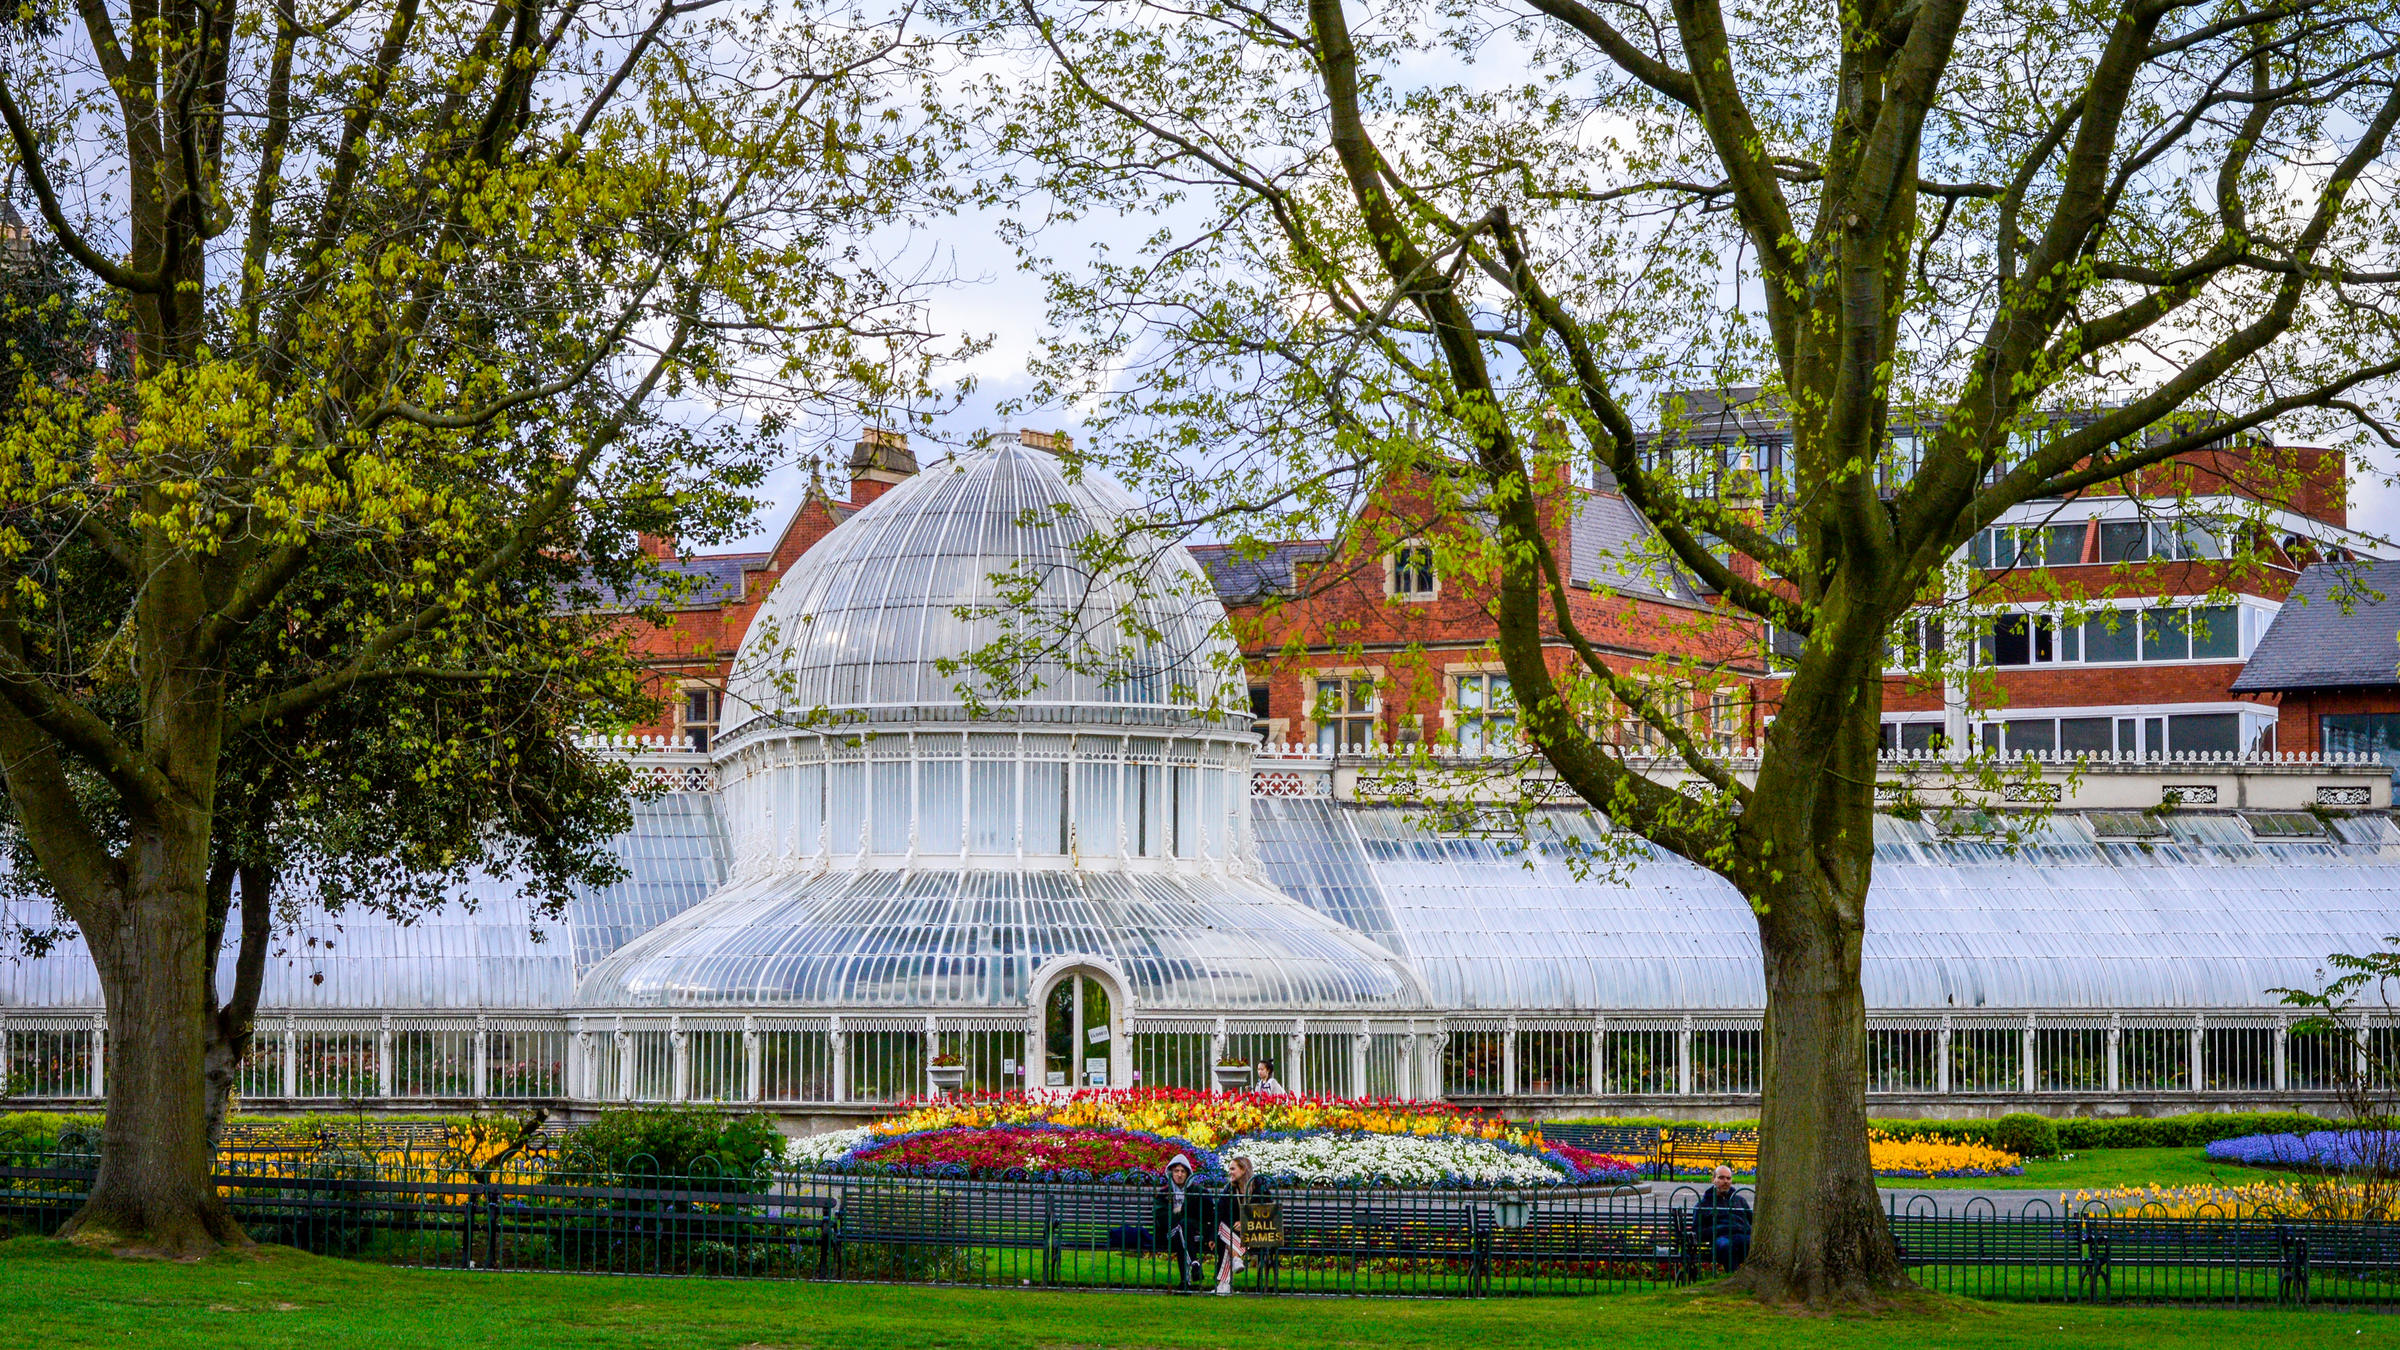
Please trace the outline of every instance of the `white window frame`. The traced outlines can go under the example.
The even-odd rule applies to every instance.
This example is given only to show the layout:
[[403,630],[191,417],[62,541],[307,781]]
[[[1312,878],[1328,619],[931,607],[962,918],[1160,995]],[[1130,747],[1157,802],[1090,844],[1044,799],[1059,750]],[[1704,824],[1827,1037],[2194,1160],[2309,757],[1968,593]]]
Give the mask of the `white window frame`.
[[[1380,667],[1328,669],[1313,671],[1306,677],[1306,718],[1311,744],[1322,750],[1342,753],[1351,749],[1342,733],[1349,723],[1363,721],[1368,725],[1368,747],[1381,746],[1385,740],[1382,725],[1384,709],[1381,696],[1385,673]],[[1328,720],[1319,714],[1326,710],[1323,701],[1327,685],[1341,683],[1341,701],[1330,717],[1335,733],[1329,747],[1327,741]],[[1352,682],[1365,681],[1368,686],[1368,708],[1362,712],[1346,711]]]
[[[1441,573],[1432,546],[1423,539],[1411,539],[1396,544],[1384,554],[1385,588],[1388,597],[1410,603],[1432,603],[1440,598],[1442,587]],[[1422,590],[1402,589],[1403,575],[1412,568],[1403,563],[1403,558],[1417,553],[1422,555],[1421,570],[1431,585]]]

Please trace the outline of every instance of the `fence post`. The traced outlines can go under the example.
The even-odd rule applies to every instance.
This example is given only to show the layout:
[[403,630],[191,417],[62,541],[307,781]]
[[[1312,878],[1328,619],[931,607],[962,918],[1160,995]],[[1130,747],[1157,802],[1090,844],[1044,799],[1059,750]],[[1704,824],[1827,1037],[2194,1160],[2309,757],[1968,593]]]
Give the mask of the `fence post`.
[[[935,1096],[930,1069],[932,1060],[940,1053],[939,1031],[936,1016],[928,1012],[924,1020],[923,1040],[924,1044],[923,1058],[924,1068],[920,1089],[922,1094],[927,1097]],[[1117,1048],[1112,1042],[1110,1053],[1112,1059],[1117,1055]],[[1116,1076],[1112,1074],[1112,1081],[1117,1081]]]
[[2112,1094],[2122,1091],[2122,1037],[2121,1014],[2112,1012],[2106,1038],[2106,1052],[2105,1089]]
[[1605,1015],[1595,1016],[1591,1035],[1590,1062],[1591,1066],[1589,1092],[1595,1098],[1607,1093],[1608,1076],[1607,1049],[1608,1044]]
[[1446,1050],[1451,1036],[1446,1025],[1431,1033],[1428,1039],[1427,1052],[1429,1081],[1432,1091],[1426,1100],[1446,1100],[1448,1085],[1446,1081]]
[[847,1040],[839,1014],[829,1018],[828,1045],[832,1079],[831,1097],[832,1103],[839,1104],[848,1101],[847,1064]]
[[1413,1018],[1406,1026],[1400,1037],[1395,1095],[1403,1101],[1423,1100],[1417,1086],[1422,1076],[1417,1060],[1419,1052],[1417,1026]]
[[2287,1060],[2289,1025],[2289,1019],[2287,1015],[2278,1017],[2272,1029],[2272,1087],[2276,1092],[2288,1091],[2288,1075]]
[[107,1025],[105,1012],[93,1014],[93,1039],[91,1061],[91,1095],[97,1099],[106,1099],[105,1065],[106,1061]]
[[479,1012],[475,1020],[472,1088],[474,1100],[481,1102],[489,1096],[489,1049],[488,1018]]
[[1367,1097],[1367,1072],[1371,1032],[1363,1018],[1352,1040],[1350,1075],[1350,1097]]
[[392,1059],[392,1017],[388,1013],[381,1016],[379,1020],[377,1066],[377,1091],[380,1098],[388,1100],[393,1096],[394,1078]]
[[2038,1048],[2035,1016],[2028,1012],[2022,1036],[2021,1059],[2021,1091],[2028,1096],[2035,1094],[2037,1081],[2037,1058]]
[[1953,1024],[1951,1016],[1945,1015],[1941,1018],[1937,1038],[1936,1092],[1944,1096],[1952,1091],[1951,1067],[1953,1032]]
[[1286,1054],[1282,1072],[1298,1085],[1298,1091],[1307,1092],[1306,1037],[1306,1023],[1304,1019],[1295,1019],[1286,1039]]
[[745,1015],[742,1030],[744,1055],[744,1100],[755,1102],[763,1099],[763,1077],[761,1071],[761,1046],[754,1016]]
[[2190,1034],[2189,1072],[2190,1080],[2187,1089],[2196,1093],[2202,1091],[2205,1083],[2204,1066],[2205,1042],[2205,1014],[2195,1013]]
[[1517,1068],[1518,1029],[1514,1015],[1505,1019],[1502,1031],[1501,1058],[1501,1091],[1503,1095],[1515,1095],[1518,1091],[1519,1078]]
[[669,1100],[680,1104],[689,1098],[689,1082],[688,1039],[680,1015],[672,1015],[669,1022],[670,1073]]
[[1677,1095],[1690,1095],[1692,1088],[1692,1060],[1693,1018],[1687,1014],[1682,1020],[1678,1034],[1677,1055]]
[[621,1102],[633,1100],[635,1074],[631,1037],[624,1024],[624,1018],[619,1015],[613,1032],[617,1058],[617,1082],[614,1086],[616,1100]]
[[286,1012],[283,1039],[282,1092],[287,1100],[297,1098],[299,1094],[298,1040],[295,1014]]

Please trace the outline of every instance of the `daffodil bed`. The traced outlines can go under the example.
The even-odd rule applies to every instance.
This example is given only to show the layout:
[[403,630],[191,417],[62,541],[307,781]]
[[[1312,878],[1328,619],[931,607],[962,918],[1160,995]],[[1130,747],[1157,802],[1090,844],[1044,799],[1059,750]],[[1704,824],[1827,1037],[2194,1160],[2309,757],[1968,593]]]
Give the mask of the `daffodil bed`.
[[1279,1185],[1469,1187],[1622,1184],[1635,1180],[1638,1160],[1548,1144],[1537,1131],[1434,1103],[1214,1095],[1175,1089],[1140,1089],[1045,1096],[995,1095],[918,1105],[863,1129],[801,1141],[787,1158],[798,1167],[841,1173],[1048,1180],[1135,1180],[1157,1177],[1175,1153],[1190,1155],[1203,1179],[1220,1179],[1224,1157],[1249,1156],[1262,1178]]
[[1879,1131],[1871,1131],[1869,1138],[1870,1163],[1877,1176],[1923,1178],[2020,1176],[2025,1172],[2019,1155],[1980,1144],[1923,1139],[1895,1139]]

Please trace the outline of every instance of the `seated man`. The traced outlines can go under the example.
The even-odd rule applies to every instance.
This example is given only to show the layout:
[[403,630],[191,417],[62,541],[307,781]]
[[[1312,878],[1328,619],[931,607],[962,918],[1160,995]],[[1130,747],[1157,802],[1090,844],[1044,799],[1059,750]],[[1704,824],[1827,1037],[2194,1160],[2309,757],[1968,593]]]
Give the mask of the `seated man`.
[[1716,1169],[1711,1187],[1703,1193],[1695,1208],[1693,1219],[1694,1236],[1701,1249],[1719,1269],[1730,1272],[1739,1268],[1746,1256],[1751,1234],[1751,1214],[1749,1205],[1733,1187],[1733,1173],[1731,1167],[1721,1164]]

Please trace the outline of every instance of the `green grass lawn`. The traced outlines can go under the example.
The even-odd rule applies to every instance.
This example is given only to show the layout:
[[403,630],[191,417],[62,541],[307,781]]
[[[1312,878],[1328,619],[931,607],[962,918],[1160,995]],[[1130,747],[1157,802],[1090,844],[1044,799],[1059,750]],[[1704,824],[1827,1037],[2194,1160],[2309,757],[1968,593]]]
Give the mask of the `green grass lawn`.
[[2022,1177],[1920,1179],[1895,1177],[1878,1178],[1882,1185],[1899,1189],[2039,1190],[2069,1193],[2129,1186],[2179,1186],[2219,1182],[2234,1184],[2275,1179],[2277,1172],[2211,1163],[2200,1148],[2143,1148],[2131,1149],[2084,1150],[2069,1158],[2034,1159],[2026,1163]]
[[915,1350],[919,1347],[1201,1348],[1432,1350],[1607,1346],[1615,1350],[1691,1350],[1691,1346],[1826,1350],[1877,1347],[2055,1350],[2071,1347],[2274,1346],[2281,1350],[2389,1344],[2400,1329],[2392,1319],[2325,1311],[2046,1308],[1946,1301],[1879,1319],[1786,1316],[1722,1297],[1675,1293],[1477,1302],[1142,1295],[409,1271],[308,1257],[282,1249],[187,1264],[119,1261],[34,1238],[0,1243],[0,1327],[9,1346],[243,1347],[247,1350],[502,1346],[512,1350],[596,1350],[601,1347],[675,1347],[679,1350]]

